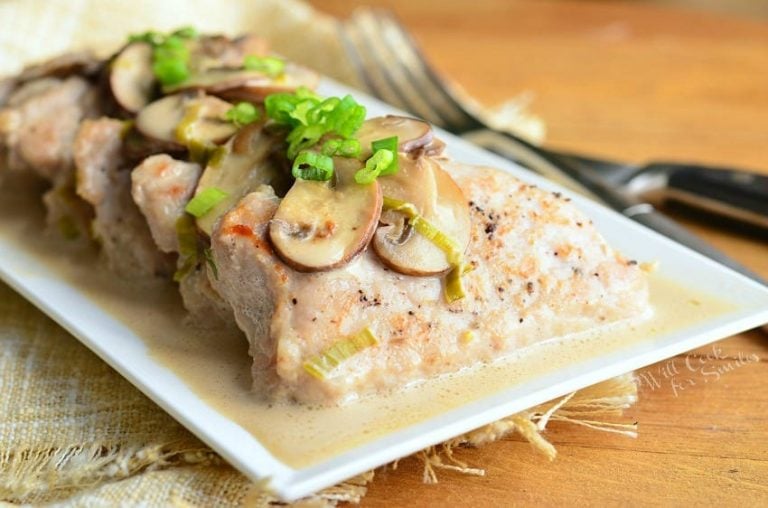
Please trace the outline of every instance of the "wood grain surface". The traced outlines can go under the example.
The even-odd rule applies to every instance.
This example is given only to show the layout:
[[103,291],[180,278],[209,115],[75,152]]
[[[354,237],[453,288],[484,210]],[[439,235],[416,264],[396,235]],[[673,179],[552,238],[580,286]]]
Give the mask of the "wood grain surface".
[[[478,98],[490,105],[527,90],[535,95],[532,110],[547,122],[549,145],[631,161],[674,159],[741,166],[768,173],[768,21],[632,2],[457,0],[380,0],[355,3],[391,7],[420,42],[426,54],[443,74],[457,81]],[[519,439],[509,439],[481,449],[461,450],[457,456],[471,465],[487,469],[482,479],[443,471],[438,485],[423,485],[420,462],[403,460],[397,470],[379,473],[363,506],[656,505],[768,506],[768,332],[753,330],[639,371],[649,381],[642,384],[640,401],[627,415],[640,423],[637,440],[553,423],[546,435],[559,449],[558,459],[551,464]],[[768,237],[668,209],[676,219],[768,279]],[[314,0],[319,9],[342,17],[350,12],[352,1]],[[674,382],[659,371],[665,367],[678,370]]]

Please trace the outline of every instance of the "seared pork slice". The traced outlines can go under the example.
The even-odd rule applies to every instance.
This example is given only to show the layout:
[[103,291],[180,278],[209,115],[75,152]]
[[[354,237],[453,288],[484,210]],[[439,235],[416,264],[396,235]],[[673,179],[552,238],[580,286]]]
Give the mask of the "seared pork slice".
[[206,329],[225,330],[236,330],[236,324],[233,318],[232,308],[216,291],[212,286],[210,280],[215,277],[207,264],[202,264],[179,281],[179,290],[182,297],[184,307],[188,312],[188,319],[193,326]]
[[194,193],[202,169],[198,163],[181,161],[164,154],[150,156],[131,172],[132,188],[132,196],[147,221],[155,243],[163,252],[179,252],[179,246],[176,229],[176,223],[185,214],[184,209]]
[[[233,306],[238,324],[249,338],[256,390],[311,403],[337,403],[495,359],[542,340],[593,329],[607,324],[650,316],[647,279],[637,263],[625,259],[609,247],[587,217],[559,195],[546,192],[497,170],[440,162],[461,187],[472,209],[472,238],[465,256],[474,269],[464,276],[467,297],[447,305],[441,276],[406,276],[387,269],[370,249],[343,268],[326,272],[300,273],[283,264],[273,251],[267,237],[268,224],[280,200],[265,191],[249,194],[223,218],[212,236],[213,255],[220,274],[213,287]],[[311,376],[304,363],[321,356],[339,341],[358,333],[368,326],[379,342],[361,349],[323,376]]]
[[42,196],[46,211],[46,221],[50,231],[69,241],[81,246],[91,244],[91,226],[94,216],[93,207],[76,194],[74,179],[66,182],[58,182]]
[[[146,219],[155,242],[162,251],[170,253],[180,251],[176,223],[185,215],[185,207],[193,195],[202,170],[198,164],[174,159],[167,155],[162,154],[149,157],[133,170],[131,175],[133,199]],[[184,305],[194,325],[206,328],[234,328],[231,308],[213,289],[209,280],[210,272],[208,265],[201,259],[200,264],[179,281],[179,288]],[[177,261],[179,267],[183,266],[186,260],[181,258]]]
[[85,120],[78,131],[74,144],[74,158],[77,170],[77,193],[95,208],[95,218],[92,226],[93,234],[101,245],[103,254],[110,269],[122,277],[138,280],[159,275],[167,275],[173,272],[173,257],[161,253],[154,244],[148,225],[131,196],[131,174],[129,169],[122,168],[121,148],[124,123],[107,117],[95,120]]
[[11,93],[0,113],[0,165],[10,170],[32,171],[55,183],[70,180],[73,168],[72,147],[81,119],[95,116],[97,109],[97,93],[89,82],[77,75],[65,79],[49,78],[45,77],[25,83]]
[[[280,384],[280,377],[274,366],[279,328],[272,330],[272,316],[286,304],[286,298],[292,298],[289,294],[281,295],[282,291],[275,282],[282,280],[288,282],[291,276],[306,277],[310,275],[293,271],[277,258],[268,240],[269,222],[281,201],[270,187],[262,186],[242,199],[238,205],[225,215],[215,230],[212,239],[212,250],[214,261],[218,269],[218,278],[212,279],[213,287],[233,309],[238,327],[245,332],[250,344],[249,353],[253,359],[252,374],[255,389],[263,392],[265,388],[272,392],[277,392]],[[323,298],[324,294],[312,296]]]

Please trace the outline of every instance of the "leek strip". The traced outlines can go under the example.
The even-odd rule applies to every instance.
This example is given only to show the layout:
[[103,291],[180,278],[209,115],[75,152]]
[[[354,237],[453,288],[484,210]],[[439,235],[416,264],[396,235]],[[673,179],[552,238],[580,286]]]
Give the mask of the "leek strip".
[[383,210],[391,210],[403,213],[408,217],[413,228],[420,234],[429,240],[444,252],[451,267],[446,277],[445,294],[447,300],[450,304],[466,296],[461,276],[471,271],[471,266],[464,262],[463,255],[459,245],[451,238],[422,216],[414,204],[384,196],[383,201]]
[[178,283],[191,273],[197,265],[199,260],[198,243],[198,234],[194,219],[189,215],[186,214],[177,220],[175,226],[179,247],[180,266],[174,274],[173,280]]
[[343,362],[367,348],[378,345],[378,340],[369,328],[365,328],[353,335],[336,342],[317,355],[304,362],[303,366],[306,372],[312,376],[320,380],[324,380],[330,375],[331,371]]

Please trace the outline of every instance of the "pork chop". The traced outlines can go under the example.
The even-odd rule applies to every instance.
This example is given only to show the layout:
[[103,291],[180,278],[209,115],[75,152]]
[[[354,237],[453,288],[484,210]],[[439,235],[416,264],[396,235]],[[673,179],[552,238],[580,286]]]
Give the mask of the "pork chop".
[[158,247],[165,252],[178,252],[179,248],[175,223],[185,214],[184,209],[194,193],[202,169],[198,163],[177,160],[165,154],[160,154],[149,157],[133,170],[131,174],[133,199],[147,220],[153,238]]
[[78,75],[63,79],[45,77],[25,83],[10,94],[4,107],[0,109],[0,154],[3,160],[2,166],[11,171],[31,171],[54,183],[70,180],[73,168],[72,153],[74,140],[81,120],[97,115],[97,93],[88,81]]
[[122,277],[136,280],[173,273],[173,257],[160,252],[155,245],[148,224],[131,197],[131,168],[125,168],[121,154],[124,123],[114,119],[103,118],[83,121],[75,139],[73,151],[77,170],[77,193],[94,208],[95,216],[91,229],[102,248],[102,252],[110,269]]
[[[337,403],[493,360],[540,341],[650,315],[647,278],[636,262],[625,259],[608,246],[591,222],[564,197],[534,187],[500,171],[440,161],[462,189],[471,207],[472,234],[466,260],[475,268],[465,276],[466,298],[449,304],[444,301],[442,278],[401,275],[385,267],[370,249],[342,268],[324,272],[300,273],[288,267],[274,254],[267,232],[269,222],[280,200],[267,189],[249,194],[221,220],[212,237],[213,256],[220,275],[213,286],[234,309],[238,325],[249,338],[255,390],[310,403]],[[327,378],[315,378],[304,368],[305,362],[368,326],[379,342],[340,363]]]

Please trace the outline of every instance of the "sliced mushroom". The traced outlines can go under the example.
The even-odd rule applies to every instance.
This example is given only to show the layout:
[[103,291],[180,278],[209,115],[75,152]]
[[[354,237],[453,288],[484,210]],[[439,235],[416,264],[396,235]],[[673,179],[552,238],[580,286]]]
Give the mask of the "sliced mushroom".
[[[383,225],[377,231],[372,242],[373,248],[383,263],[401,273],[409,275],[437,275],[449,270],[451,265],[447,250],[455,249],[457,254],[462,255],[469,243],[471,231],[469,206],[461,190],[451,177],[433,159],[422,157],[411,162],[410,166],[401,159],[401,172],[408,172],[409,167],[414,177],[412,186],[406,180],[399,188],[391,184],[384,195],[416,205],[420,219],[425,220],[449,239],[450,245],[439,245],[418,232],[414,226],[412,218],[401,212],[394,210],[383,211],[380,221]],[[422,187],[426,191],[420,194],[417,186],[424,186],[431,176],[433,187]],[[381,178],[382,184],[393,177]],[[426,195],[434,189],[434,194]]]
[[147,137],[158,142],[165,143],[171,149],[176,149],[194,144],[199,144],[203,145],[213,143],[218,144],[225,141],[235,133],[237,129],[235,125],[223,119],[225,113],[230,109],[232,105],[213,96],[176,94],[162,98],[150,104],[141,110],[136,120],[136,129]]
[[336,158],[336,182],[319,182],[298,179],[280,204],[270,224],[269,232],[273,247],[282,260],[298,271],[307,272],[329,270],[345,265],[366,248],[377,226],[382,204],[381,189],[377,181],[364,186],[354,183],[353,175],[359,164],[350,165],[349,159]]
[[212,67],[237,68],[242,66],[246,56],[251,55],[261,56],[267,54],[269,48],[266,40],[261,37],[249,34],[232,39],[222,35],[204,36],[200,37],[190,44],[190,64],[194,72],[202,72]]
[[380,185],[384,196],[411,203],[424,215],[432,216],[438,199],[438,191],[434,168],[437,164],[426,158],[411,159],[401,152],[398,156],[399,171],[394,174],[379,178]]
[[361,157],[366,159],[372,155],[371,143],[377,140],[394,136],[398,137],[399,151],[406,153],[414,152],[427,146],[433,141],[433,132],[430,125],[425,121],[413,118],[393,115],[388,115],[381,117],[375,117],[364,122],[356,136],[361,144],[362,150]]
[[147,105],[153,97],[157,83],[152,67],[152,49],[149,44],[142,42],[134,42],[124,47],[113,60],[109,67],[109,84],[112,95],[119,106],[129,113],[135,114]]
[[227,100],[236,101],[242,101],[259,102],[263,101],[266,96],[275,93],[290,92],[300,87],[305,87],[313,90],[317,85],[319,81],[319,75],[315,72],[307,68],[288,62],[287,61],[284,74],[274,78],[249,80],[241,85],[223,90],[216,94]]
[[187,146],[197,143],[205,145],[212,143],[217,144],[223,143],[237,132],[238,127],[225,119],[225,115],[234,105],[212,96],[202,96],[187,103],[185,107],[185,115],[177,126],[175,134],[177,139]]
[[247,194],[255,190],[262,185],[270,185],[278,195],[284,195],[290,184],[290,177],[272,156],[274,151],[283,144],[279,139],[266,133],[260,124],[250,124],[242,129],[211,158],[197,186],[196,195],[209,188],[215,187],[225,192],[227,196],[202,217],[197,218],[198,228],[210,236],[219,218],[233,207]]
[[188,79],[178,85],[164,89],[167,93],[188,90],[202,90],[209,94],[216,95],[231,101],[239,101],[260,102],[268,95],[272,93],[290,91],[302,86],[309,88],[314,88],[319,80],[319,76],[313,71],[291,63],[286,63],[285,72],[278,77],[271,77],[260,72],[241,68],[221,67],[209,68],[196,72]]
[[418,150],[416,156],[424,155],[430,157],[437,157],[443,154],[445,147],[445,142],[438,138],[434,137],[429,143]]

